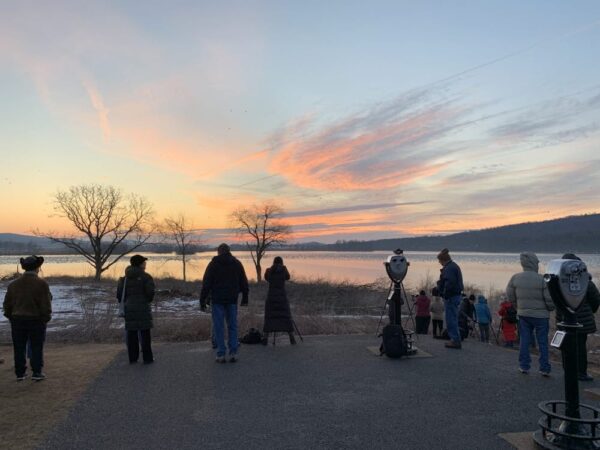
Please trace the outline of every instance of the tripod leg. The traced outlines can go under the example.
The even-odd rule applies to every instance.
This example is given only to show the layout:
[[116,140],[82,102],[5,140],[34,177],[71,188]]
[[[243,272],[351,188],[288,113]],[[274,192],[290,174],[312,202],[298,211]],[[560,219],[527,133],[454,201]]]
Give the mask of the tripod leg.
[[293,325],[301,341],[303,342],[303,337],[299,330],[295,321],[293,319],[292,321]]
[[388,304],[389,299],[393,284],[394,283],[390,283],[390,287],[388,290],[388,294],[387,296],[381,312],[380,319],[377,328],[375,337],[379,337],[379,331],[385,312],[386,307]]
[[[403,283],[400,283],[401,287],[407,307],[409,314],[409,319],[405,319],[405,325],[406,327],[406,322],[410,319],[412,323],[414,332],[416,329],[416,323],[414,318],[413,309],[412,309],[405,290]],[[418,341],[418,336],[416,338]]]

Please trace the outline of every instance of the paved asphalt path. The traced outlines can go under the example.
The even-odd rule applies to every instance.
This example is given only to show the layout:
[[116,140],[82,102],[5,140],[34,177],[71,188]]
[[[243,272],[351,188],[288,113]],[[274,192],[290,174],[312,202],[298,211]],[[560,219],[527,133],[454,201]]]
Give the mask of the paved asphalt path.
[[512,449],[497,433],[535,430],[539,415],[537,405],[541,400],[563,398],[561,368],[555,366],[552,378],[546,379],[534,372],[527,376],[517,373],[517,352],[470,341],[466,341],[461,351],[445,349],[442,342],[422,336],[418,345],[433,356],[398,360],[377,357],[366,348],[379,343],[373,336],[305,337],[305,342],[296,346],[244,346],[238,363],[216,364],[208,344],[156,344],[157,363],[149,366],[127,364],[124,352],[101,374],[71,412],[68,418],[53,431],[41,449],[312,449],[316,448],[347,449]]

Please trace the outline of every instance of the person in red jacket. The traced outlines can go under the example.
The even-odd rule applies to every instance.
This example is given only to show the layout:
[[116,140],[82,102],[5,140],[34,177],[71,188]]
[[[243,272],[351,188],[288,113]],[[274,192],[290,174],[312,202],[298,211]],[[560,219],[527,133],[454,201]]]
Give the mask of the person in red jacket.
[[414,299],[414,303],[416,308],[416,330],[415,330],[417,334],[428,334],[428,331],[431,317],[430,312],[430,308],[431,300],[426,294],[424,290],[421,290],[418,296]]
[[516,309],[512,302],[503,297],[498,314],[501,318],[501,328],[505,343],[505,347],[513,348],[517,338],[517,314]]

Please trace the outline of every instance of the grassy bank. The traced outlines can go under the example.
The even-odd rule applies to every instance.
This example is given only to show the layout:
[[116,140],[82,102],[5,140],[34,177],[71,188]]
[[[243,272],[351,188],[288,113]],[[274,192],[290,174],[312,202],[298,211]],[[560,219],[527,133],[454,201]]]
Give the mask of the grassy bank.
[[123,349],[121,345],[92,344],[78,345],[65,345],[49,344],[44,351],[47,364],[45,371],[48,378],[44,382],[36,383],[28,379],[20,383],[15,382],[12,360],[12,348],[7,345],[0,346],[0,351],[6,362],[0,366],[0,403],[2,410],[0,417],[0,448],[27,449],[36,448],[42,441],[44,437],[54,426],[65,418],[71,407],[92,381],[113,359]]

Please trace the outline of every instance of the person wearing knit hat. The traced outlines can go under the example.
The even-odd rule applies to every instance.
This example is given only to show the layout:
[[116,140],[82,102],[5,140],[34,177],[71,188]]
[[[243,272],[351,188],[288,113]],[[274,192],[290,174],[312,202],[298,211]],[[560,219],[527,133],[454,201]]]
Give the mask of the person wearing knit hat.
[[[598,310],[600,306],[600,293],[594,283],[590,279],[585,297],[580,307],[576,313],[576,321],[583,326],[577,329],[576,337],[577,341],[578,367],[578,377],[580,381],[593,381],[593,377],[590,376],[587,371],[588,364],[587,355],[587,335],[595,333],[597,329],[595,321],[595,314]],[[582,260],[573,253],[567,253],[562,256],[562,259]],[[563,320],[561,311],[557,309],[556,316],[556,320],[559,322]]]
[[459,332],[458,317],[458,310],[462,297],[461,295],[464,289],[461,268],[451,259],[448,248],[444,248],[437,256],[439,262],[442,266],[436,288],[437,292],[444,300],[446,326],[450,342],[446,343],[446,348],[461,349],[461,340]]
[[51,318],[52,310],[51,304],[52,296],[47,282],[38,276],[40,268],[44,261],[43,257],[34,255],[19,259],[24,272],[20,277],[9,284],[3,303],[4,315],[10,320],[14,352],[14,364],[17,381],[23,381],[26,377],[26,352],[28,340],[31,346],[31,365],[33,373],[31,379],[35,381],[43,381],[46,376],[42,373],[43,361],[43,350],[46,327]]

